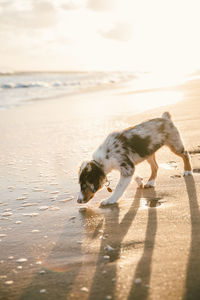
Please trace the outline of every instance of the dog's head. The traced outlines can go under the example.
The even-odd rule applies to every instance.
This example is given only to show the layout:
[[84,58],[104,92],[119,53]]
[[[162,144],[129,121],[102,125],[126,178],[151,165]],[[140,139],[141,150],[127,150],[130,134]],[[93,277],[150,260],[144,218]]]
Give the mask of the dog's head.
[[90,162],[84,162],[81,166],[79,172],[79,178],[80,188],[81,188],[77,202],[80,203],[85,203],[87,202],[94,197],[95,193],[101,188],[102,188],[106,180],[106,176],[103,170],[99,164],[97,162],[93,161],[88,161]]

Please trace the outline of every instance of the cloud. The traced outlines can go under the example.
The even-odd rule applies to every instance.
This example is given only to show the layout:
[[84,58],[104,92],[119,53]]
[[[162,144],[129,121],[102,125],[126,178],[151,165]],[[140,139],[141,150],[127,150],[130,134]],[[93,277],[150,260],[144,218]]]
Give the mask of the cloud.
[[116,6],[118,1],[116,0],[88,0],[87,3],[87,7],[92,10],[97,11],[102,11],[113,10]]
[[0,0],[0,6],[3,7],[4,6],[5,7],[10,5],[11,3],[12,5],[12,0]]
[[5,30],[5,29],[9,30],[13,29],[15,31],[24,31],[30,29],[36,29],[50,27],[58,22],[58,17],[56,8],[53,6],[52,1],[44,0],[37,1],[29,0],[25,1],[21,0],[16,1],[15,0],[5,3],[5,1],[0,3],[0,26],[1,30]]
[[131,38],[132,34],[132,28],[130,24],[128,23],[120,22],[122,23],[117,23],[114,27],[109,30],[105,31],[101,31],[100,33],[104,38],[116,40],[125,42],[129,40]]
[[85,6],[85,1],[81,0],[75,0],[77,1],[71,0],[67,0],[69,1],[64,1],[62,5],[61,3],[61,8],[65,10],[70,10],[77,9],[81,8]]

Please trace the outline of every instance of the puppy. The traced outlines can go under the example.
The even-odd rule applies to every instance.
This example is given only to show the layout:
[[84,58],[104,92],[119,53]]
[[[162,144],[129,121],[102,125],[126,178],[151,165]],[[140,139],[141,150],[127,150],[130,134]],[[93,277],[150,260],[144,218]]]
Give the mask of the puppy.
[[[133,175],[135,170],[135,166],[146,159],[151,168],[151,175],[148,181],[144,186],[146,188],[154,187],[156,176],[157,178],[158,165],[155,158],[155,152],[164,145],[168,146],[172,152],[179,156],[183,159],[184,167],[184,175],[192,175],[192,170],[189,155],[185,150],[179,133],[171,119],[171,115],[166,111],[162,116],[162,117],[149,120],[133,127],[128,128],[123,131],[111,133],[93,155],[93,160],[85,162],[81,165],[79,173],[79,181],[81,190],[77,202],[80,203],[85,203],[92,199],[97,191],[102,188],[107,181],[106,175],[113,169],[119,170],[120,174],[120,179],[113,193],[110,198],[100,203],[103,205],[113,204],[118,201],[131,181]],[[136,180],[140,188],[143,187],[142,179],[137,176]]]

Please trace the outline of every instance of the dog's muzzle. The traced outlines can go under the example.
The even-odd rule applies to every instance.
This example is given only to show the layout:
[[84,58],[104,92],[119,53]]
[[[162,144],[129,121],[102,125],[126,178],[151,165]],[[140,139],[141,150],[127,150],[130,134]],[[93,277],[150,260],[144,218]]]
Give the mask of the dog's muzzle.
[[77,202],[81,204],[81,203],[85,203],[83,201],[78,198],[77,201]]
[[81,204],[86,203],[93,197],[88,198],[90,199],[85,199],[82,193],[83,192],[80,192],[78,197],[77,202]]
[[83,192],[80,192],[78,197],[77,202],[83,204],[83,203],[87,203],[89,200],[93,198],[94,194],[90,195],[87,199],[85,199],[82,193]]
[[82,192],[80,192],[77,200],[78,203],[84,203],[83,195]]
[[89,199],[86,201],[78,198],[77,201],[77,203],[81,204],[86,203],[91,199]]

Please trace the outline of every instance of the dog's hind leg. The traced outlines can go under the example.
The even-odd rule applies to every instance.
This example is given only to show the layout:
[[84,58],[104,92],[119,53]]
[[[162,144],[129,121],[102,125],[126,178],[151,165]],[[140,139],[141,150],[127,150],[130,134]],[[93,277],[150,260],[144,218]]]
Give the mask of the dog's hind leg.
[[192,168],[191,166],[189,153],[186,151],[182,150],[182,152],[176,151],[178,150],[173,147],[174,146],[169,146],[170,150],[175,154],[182,158],[183,160],[184,165],[184,169],[183,176],[192,175]]
[[149,179],[148,178],[148,182],[144,185],[144,188],[149,188],[154,187],[155,183],[155,180],[157,176],[158,166],[158,165],[155,158],[155,154],[151,155],[147,160],[147,161],[149,164],[151,168],[151,175]]
[[176,127],[174,126],[173,126],[170,133],[167,138],[165,145],[169,147],[172,152],[177,155],[183,159],[184,167],[184,169],[183,176],[190,175],[192,175],[192,168],[191,166],[189,153],[186,151],[185,151],[183,143],[179,133]]

